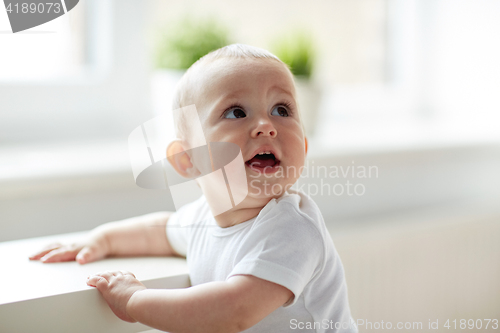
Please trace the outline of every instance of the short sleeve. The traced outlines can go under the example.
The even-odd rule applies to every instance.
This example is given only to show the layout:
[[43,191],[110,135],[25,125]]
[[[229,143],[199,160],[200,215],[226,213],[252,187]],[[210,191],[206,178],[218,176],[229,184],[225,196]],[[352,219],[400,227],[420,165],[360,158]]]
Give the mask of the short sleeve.
[[187,228],[183,227],[180,222],[180,216],[179,212],[175,212],[170,216],[166,226],[166,230],[167,238],[171,246],[176,253],[183,256],[187,256],[187,247],[188,241]]
[[236,275],[251,275],[283,286],[293,292],[294,296],[293,300],[285,305],[285,307],[295,304],[306,286],[321,269],[324,261],[325,246],[323,236],[313,221],[290,202],[279,202],[266,214],[262,218],[258,218],[246,238],[239,247],[237,255],[237,263],[227,278]]
[[187,256],[190,239],[194,225],[207,218],[206,215],[210,213],[205,197],[203,196],[193,202],[185,205],[176,212],[171,215],[166,226],[166,234],[169,242],[175,252],[183,256]]

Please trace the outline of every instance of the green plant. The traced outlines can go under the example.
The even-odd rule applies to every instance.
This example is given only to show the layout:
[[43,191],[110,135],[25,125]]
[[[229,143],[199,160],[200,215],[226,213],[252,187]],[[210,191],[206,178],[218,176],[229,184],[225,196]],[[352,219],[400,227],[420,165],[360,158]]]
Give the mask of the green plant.
[[155,66],[158,68],[187,69],[200,58],[209,52],[229,44],[229,35],[228,30],[213,19],[196,20],[192,18],[184,18],[168,29],[164,29],[158,40],[155,55]]
[[279,57],[285,64],[287,64],[294,75],[310,78],[313,70],[315,52],[313,43],[308,35],[303,32],[297,32],[297,33],[286,36],[277,40],[274,45],[273,50],[275,55]]

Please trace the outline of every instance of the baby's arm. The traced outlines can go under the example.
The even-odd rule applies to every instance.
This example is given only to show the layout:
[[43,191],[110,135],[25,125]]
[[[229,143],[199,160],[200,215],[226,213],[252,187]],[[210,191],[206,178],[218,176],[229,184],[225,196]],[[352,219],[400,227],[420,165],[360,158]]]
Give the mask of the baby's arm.
[[165,229],[169,218],[172,213],[168,212],[159,212],[115,222],[107,223],[99,227],[101,232],[107,240],[109,256],[167,256],[175,254],[166,236]]
[[167,256],[175,254],[165,234],[165,227],[171,212],[159,212],[115,222],[106,223],[92,230],[86,238],[78,242],[70,244],[52,244],[43,249],[30,257],[31,261],[40,259],[44,263],[76,260],[81,264],[83,264],[102,259],[108,256],[119,256],[162,255]]
[[280,285],[249,275],[236,275],[225,281],[211,282],[185,289],[167,290],[147,289],[129,272],[106,272],[90,277],[86,283],[97,287],[115,314],[121,319],[132,322],[136,321],[161,330],[172,332],[239,332],[253,326],[290,299],[293,295],[291,291]]

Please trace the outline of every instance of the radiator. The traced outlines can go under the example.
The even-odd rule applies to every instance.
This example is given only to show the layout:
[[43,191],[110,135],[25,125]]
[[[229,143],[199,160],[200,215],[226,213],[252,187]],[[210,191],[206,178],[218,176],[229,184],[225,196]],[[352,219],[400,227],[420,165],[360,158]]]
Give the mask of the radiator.
[[[393,330],[399,322],[406,326],[405,332],[429,332],[429,323],[437,323],[439,329],[432,332],[454,332],[454,322],[459,330],[460,320],[474,320],[474,325],[483,324],[482,330],[476,327],[471,331],[486,332],[497,332],[490,321],[489,328],[485,329],[486,319],[500,319],[500,212],[489,209],[470,207],[466,209],[440,211],[436,210],[424,213],[408,214],[347,223],[329,223],[329,229],[345,268],[352,315],[354,319],[366,323],[360,326],[360,332],[375,330],[377,324],[390,322]],[[448,319],[449,328],[443,327]]]

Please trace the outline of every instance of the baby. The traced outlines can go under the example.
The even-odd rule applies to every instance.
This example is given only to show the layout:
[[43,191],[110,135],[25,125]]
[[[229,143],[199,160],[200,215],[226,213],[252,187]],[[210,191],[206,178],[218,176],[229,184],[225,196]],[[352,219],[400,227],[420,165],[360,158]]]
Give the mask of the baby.
[[[194,202],[186,205],[174,213],[155,213],[127,220],[105,224],[94,229],[85,241],[76,244],[51,246],[30,258],[50,262],[74,260],[84,264],[110,256],[145,255],[187,256],[192,288],[172,290],[149,290],[129,272],[104,272],[88,277],[87,284],[98,289],[116,315],[122,320],[141,323],[168,332],[325,332],[357,332],[350,314],[343,268],[318,208],[311,198],[290,188],[297,180],[304,165],[307,146],[298,108],[293,77],[287,66],[268,51],[246,45],[234,44],[212,52],[200,59],[186,72],[176,91],[175,109],[195,105],[206,142],[222,142],[236,144],[241,151],[247,180],[248,194],[229,210],[214,215],[216,201],[208,197],[210,183],[198,182],[204,195]],[[177,172],[186,177],[195,177],[201,173],[192,150],[193,138],[185,118],[178,122],[179,138],[170,144],[167,150],[167,158]],[[153,226],[165,226],[166,233],[160,233]]]

